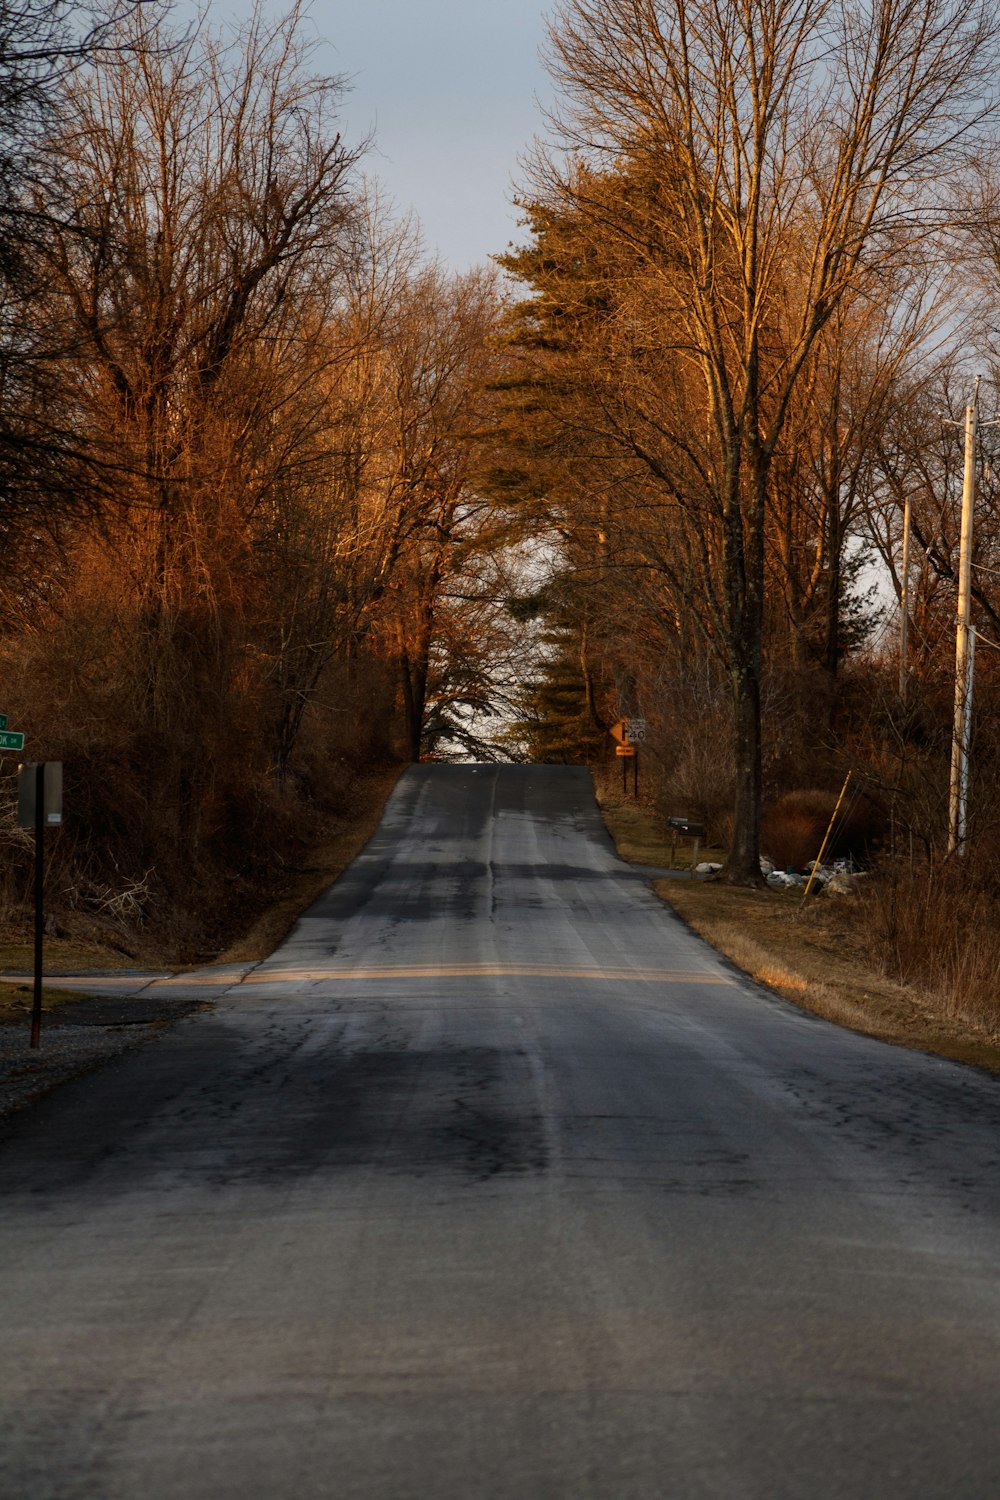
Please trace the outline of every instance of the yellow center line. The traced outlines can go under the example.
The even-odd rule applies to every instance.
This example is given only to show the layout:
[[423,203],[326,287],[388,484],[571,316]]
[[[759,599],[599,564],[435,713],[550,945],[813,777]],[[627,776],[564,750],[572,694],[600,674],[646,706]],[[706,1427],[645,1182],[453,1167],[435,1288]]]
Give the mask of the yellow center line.
[[157,976],[103,975],[55,976],[50,980],[66,987],[134,990],[169,987],[203,987],[226,988],[261,984],[371,981],[440,980],[485,977],[526,977],[621,983],[642,983],[732,986],[736,979],[723,973],[632,968],[538,964],[458,964],[361,966],[354,968],[328,967],[257,969],[245,974],[237,970],[206,971]]
[[438,979],[484,977],[537,977],[612,982],[646,982],[676,984],[732,985],[735,981],[727,974],[643,969],[530,964],[491,964],[418,965],[345,968],[326,968],[257,970],[245,977],[244,984],[288,982],[373,980]]

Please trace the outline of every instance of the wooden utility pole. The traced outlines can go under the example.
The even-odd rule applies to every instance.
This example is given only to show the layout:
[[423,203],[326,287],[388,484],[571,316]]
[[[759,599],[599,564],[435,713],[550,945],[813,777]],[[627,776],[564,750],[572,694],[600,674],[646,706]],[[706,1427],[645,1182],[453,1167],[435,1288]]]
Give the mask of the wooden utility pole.
[[908,630],[911,511],[911,499],[907,493],[904,504],[900,602],[900,649],[899,672],[899,696],[901,703],[905,705],[907,694],[908,666]]
[[974,633],[971,629],[971,562],[973,517],[975,497],[975,455],[978,409],[979,378],[977,376],[973,400],[965,412],[965,443],[959,563],[954,713],[950,781],[948,852],[960,855],[965,853],[968,770],[974,649]]

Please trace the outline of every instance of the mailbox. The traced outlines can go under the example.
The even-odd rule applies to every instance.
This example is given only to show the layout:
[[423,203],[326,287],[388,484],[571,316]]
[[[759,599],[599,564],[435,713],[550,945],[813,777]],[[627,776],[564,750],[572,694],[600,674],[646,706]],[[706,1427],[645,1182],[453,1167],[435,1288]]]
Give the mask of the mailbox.
[[703,824],[693,822],[683,817],[668,817],[667,824],[677,834],[702,840],[705,836],[705,829]]

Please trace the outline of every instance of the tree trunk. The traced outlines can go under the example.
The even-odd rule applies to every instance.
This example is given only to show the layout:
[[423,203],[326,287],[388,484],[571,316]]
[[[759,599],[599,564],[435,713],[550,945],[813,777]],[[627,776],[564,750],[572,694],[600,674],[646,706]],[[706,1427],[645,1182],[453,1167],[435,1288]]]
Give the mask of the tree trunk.
[[432,618],[423,620],[413,651],[409,651],[402,645],[400,651],[400,665],[404,722],[404,738],[407,754],[412,761],[419,762],[422,750],[422,738],[426,705],[432,623]]
[[760,865],[761,771],[760,675],[741,666],[731,670],[735,727],[736,762],[733,834],[724,873],[730,884],[761,886],[763,882]]
[[841,533],[840,498],[838,493],[831,496],[828,526],[828,576],[825,666],[832,684],[838,676],[841,654],[841,576],[843,541]]
[[581,627],[579,659],[584,689],[586,707],[589,719],[595,728],[603,732],[607,727],[603,722],[598,712],[595,693],[593,675],[590,669],[588,650],[588,622],[584,620]]
[[733,835],[723,875],[729,883],[755,886],[763,883],[760,865],[760,833],[762,782],[761,729],[761,669],[764,601],[764,516],[769,462],[757,442],[753,441],[748,459],[750,493],[743,505],[743,488],[735,457],[731,461],[724,521],[724,558],[730,673],[733,695],[736,762]]
[[[405,648],[401,646],[398,658],[402,699],[404,752],[411,761],[419,761],[419,747],[420,725],[414,700],[413,681],[409,655]],[[417,746],[416,752],[414,748],[415,742]]]

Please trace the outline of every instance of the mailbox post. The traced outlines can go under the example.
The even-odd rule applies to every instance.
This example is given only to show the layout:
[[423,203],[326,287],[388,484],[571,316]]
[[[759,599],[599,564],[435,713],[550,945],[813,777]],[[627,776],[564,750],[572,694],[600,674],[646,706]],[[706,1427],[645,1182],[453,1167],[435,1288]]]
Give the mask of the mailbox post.
[[704,825],[692,821],[685,817],[673,816],[667,819],[668,826],[671,830],[672,840],[671,861],[673,865],[677,837],[685,837],[693,839],[690,867],[692,874],[697,863],[697,856],[700,844],[705,835],[705,829]]

